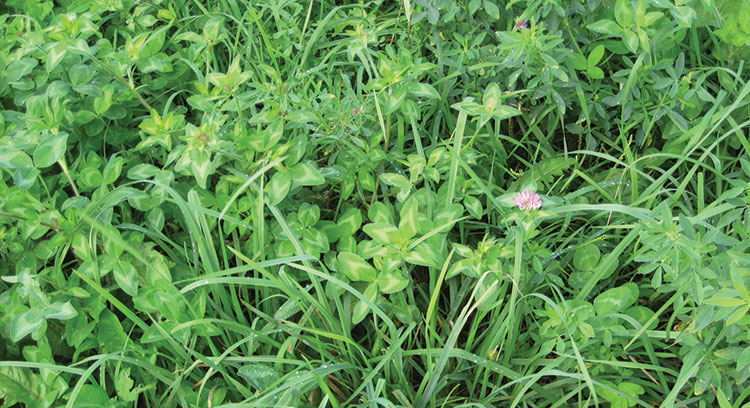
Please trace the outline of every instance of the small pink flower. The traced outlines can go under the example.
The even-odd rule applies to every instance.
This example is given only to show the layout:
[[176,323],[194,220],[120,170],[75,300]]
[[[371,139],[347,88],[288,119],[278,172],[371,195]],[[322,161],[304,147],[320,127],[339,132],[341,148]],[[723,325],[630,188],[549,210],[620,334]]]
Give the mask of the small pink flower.
[[358,114],[360,112],[356,109],[357,108],[353,109],[351,113],[354,115]]
[[519,209],[524,210],[536,209],[540,208],[542,204],[541,197],[537,194],[530,190],[525,190],[520,192],[515,196],[514,200],[514,204],[518,205]]

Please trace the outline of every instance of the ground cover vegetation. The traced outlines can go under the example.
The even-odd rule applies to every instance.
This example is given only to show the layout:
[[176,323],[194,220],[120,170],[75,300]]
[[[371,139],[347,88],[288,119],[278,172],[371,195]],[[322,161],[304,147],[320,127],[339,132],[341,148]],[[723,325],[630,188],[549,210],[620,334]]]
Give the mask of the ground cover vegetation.
[[6,0],[0,12],[0,406],[133,407],[305,406],[314,407],[545,407],[578,406],[747,407],[750,402],[750,181],[749,105],[750,7],[749,0],[410,0],[396,1],[192,0]]

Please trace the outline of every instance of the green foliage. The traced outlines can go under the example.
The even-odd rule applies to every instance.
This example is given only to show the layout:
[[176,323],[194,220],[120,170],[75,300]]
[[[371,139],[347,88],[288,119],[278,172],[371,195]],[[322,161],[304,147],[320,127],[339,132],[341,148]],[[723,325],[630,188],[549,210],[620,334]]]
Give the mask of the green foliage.
[[[750,191],[749,92],[750,3],[746,0],[486,1],[419,0],[350,2],[118,0],[8,1],[0,5],[0,392],[0,406],[376,406],[654,406],[743,407],[750,401]],[[540,195],[541,209],[521,209],[513,200],[521,190]]]

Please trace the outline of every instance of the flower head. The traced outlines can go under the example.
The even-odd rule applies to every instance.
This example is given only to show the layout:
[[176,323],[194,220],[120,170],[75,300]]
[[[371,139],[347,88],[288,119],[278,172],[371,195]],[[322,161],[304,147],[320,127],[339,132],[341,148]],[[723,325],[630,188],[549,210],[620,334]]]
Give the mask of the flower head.
[[536,209],[540,208],[542,204],[541,197],[537,194],[530,190],[525,190],[520,192],[515,196],[514,200],[514,204],[518,205],[519,209],[524,210]]
[[515,27],[520,29],[522,28],[526,28],[528,21],[527,19],[523,18],[522,17],[515,25]]

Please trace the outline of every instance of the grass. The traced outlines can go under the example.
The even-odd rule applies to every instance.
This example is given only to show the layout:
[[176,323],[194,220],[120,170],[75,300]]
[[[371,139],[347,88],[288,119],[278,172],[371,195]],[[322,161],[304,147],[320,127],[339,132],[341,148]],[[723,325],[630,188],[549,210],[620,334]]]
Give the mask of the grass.
[[[576,3],[513,2],[495,10],[490,2],[179,1],[99,3],[78,1],[3,4],[0,31],[0,190],[0,406],[256,406],[375,407],[748,406],[750,239],[748,75],[744,66],[750,35],[729,18],[734,0],[667,4],[622,0],[586,9]],[[522,189],[541,194],[543,207],[525,212],[512,203]],[[637,33],[634,51],[626,33]],[[589,57],[602,45],[603,58]]]

